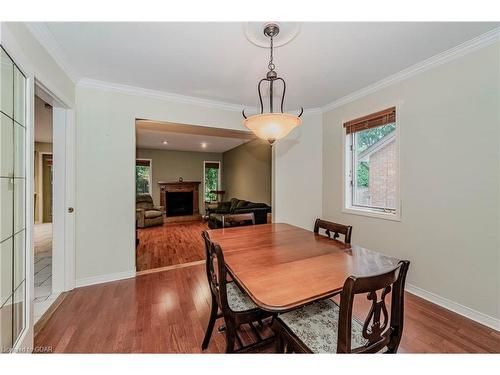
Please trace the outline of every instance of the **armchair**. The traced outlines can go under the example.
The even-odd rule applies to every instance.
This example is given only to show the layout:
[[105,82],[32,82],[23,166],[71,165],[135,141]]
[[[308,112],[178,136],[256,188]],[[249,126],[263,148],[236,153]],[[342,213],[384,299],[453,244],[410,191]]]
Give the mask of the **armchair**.
[[136,217],[137,227],[142,228],[158,225],[163,225],[163,216],[164,206],[154,206],[152,197],[148,194],[136,194]]

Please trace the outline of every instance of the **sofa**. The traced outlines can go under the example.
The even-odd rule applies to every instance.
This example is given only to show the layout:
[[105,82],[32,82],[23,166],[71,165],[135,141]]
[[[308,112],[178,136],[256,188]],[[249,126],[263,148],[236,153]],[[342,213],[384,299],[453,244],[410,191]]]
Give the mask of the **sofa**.
[[263,224],[267,223],[267,214],[271,212],[271,207],[264,203],[256,203],[236,198],[232,198],[230,201],[224,202],[220,202],[215,206],[210,207],[208,210],[209,226],[211,227],[215,226],[212,219],[210,221],[210,215],[221,214],[230,214],[249,213],[253,213],[255,218],[255,224]]
[[163,206],[154,206],[152,198],[150,194],[141,194],[136,194],[136,220],[138,228],[142,228],[149,227],[157,225],[163,225],[163,213],[164,209]]

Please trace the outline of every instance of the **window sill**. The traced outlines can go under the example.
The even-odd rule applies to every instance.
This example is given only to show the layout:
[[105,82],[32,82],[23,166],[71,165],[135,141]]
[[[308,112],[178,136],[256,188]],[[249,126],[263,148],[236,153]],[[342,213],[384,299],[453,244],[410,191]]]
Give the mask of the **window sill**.
[[342,211],[343,213],[371,217],[380,219],[400,222],[401,218],[399,213],[394,214],[374,211],[361,209],[357,208],[344,208]]

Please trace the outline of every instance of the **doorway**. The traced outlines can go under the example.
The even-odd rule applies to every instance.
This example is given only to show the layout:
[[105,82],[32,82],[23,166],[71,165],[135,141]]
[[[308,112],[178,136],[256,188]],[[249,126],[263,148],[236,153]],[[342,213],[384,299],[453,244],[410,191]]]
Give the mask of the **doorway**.
[[33,176],[34,198],[33,212],[34,274],[34,324],[38,321],[55,301],[62,292],[73,289],[75,284],[74,265],[74,210],[73,206],[74,192],[74,125],[73,112],[39,81],[35,80],[34,143],[34,172]]
[[[191,125],[136,119],[136,126],[135,195],[136,218],[136,269],[139,274],[179,267],[187,267],[205,262],[206,255],[201,233],[208,228],[208,214],[211,209],[215,208],[224,197],[225,188],[223,174],[224,156],[229,152],[245,145],[254,140],[254,136],[248,132]],[[245,149],[238,153],[245,160],[258,160],[251,149]],[[232,178],[239,180],[243,185],[247,183],[245,172],[238,172],[236,167]],[[240,198],[250,200],[244,193],[233,192]],[[240,160],[235,160],[234,164],[245,167]]]
[[40,211],[40,197],[34,183],[35,168],[40,166],[35,160],[35,97],[52,106],[53,143],[52,180],[52,192],[50,217],[53,225],[51,248],[52,252],[52,271],[51,294],[74,289],[75,281],[74,253],[75,249],[73,212],[75,181],[74,165],[75,157],[75,116],[71,101],[59,99],[48,87],[58,87],[50,80],[43,83],[35,77],[36,73],[30,69],[30,63],[13,50],[1,43],[0,48],[0,121],[0,233],[0,287],[1,291],[0,310],[0,352],[14,352],[22,348],[33,348],[34,340],[34,318],[39,312],[35,311],[34,270],[35,255],[33,246],[35,223],[39,223],[43,220]]
[[34,219],[35,223],[33,232],[34,246],[34,311],[35,323],[48,308],[54,298],[52,294],[53,256],[52,246],[53,242],[52,210],[53,202],[53,107],[38,96],[35,96],[34,136],[35,140],[34,155]]

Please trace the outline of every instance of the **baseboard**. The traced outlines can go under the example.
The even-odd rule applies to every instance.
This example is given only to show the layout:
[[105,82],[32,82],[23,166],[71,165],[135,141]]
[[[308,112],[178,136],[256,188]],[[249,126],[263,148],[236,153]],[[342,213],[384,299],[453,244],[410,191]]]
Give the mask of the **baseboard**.
[[76,287],[81,287],[98,284],[115,281],[121,280],[129,278],[135,277],[136,271],[131,269],[130,271],[126,271],[117,273],[101,275],[84,278],[78,279],[76,281]]
[[37,335],[42,329],[49,320],[50,318],[57,309],[61,304],[69,292],[62,292],[64,293],[60,293],[58,297],[54,300],[50,306],[38,320],[34,325],[34,337],[38,336]]
[[407,283],[406,286],[406,291],[446,309],[454,312],[495,330],[500,332],[500,320],[460,304],[415,286]]

